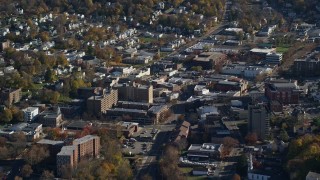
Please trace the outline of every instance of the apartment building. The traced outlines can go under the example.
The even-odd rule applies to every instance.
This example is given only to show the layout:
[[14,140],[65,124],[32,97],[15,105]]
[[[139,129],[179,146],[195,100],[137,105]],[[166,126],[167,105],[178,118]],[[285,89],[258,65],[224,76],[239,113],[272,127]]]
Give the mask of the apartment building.
[[118,101],[118,90],[110,90],[110,91],[100,96],[92,96],[87,99],[87,110],[89,113],[96,114],[102,114],[106,113],[106,111],[116,105]]
[[63,146],[61,150],[57,155],[57,174],[58,176],[62,176],[64,171],[68,170],[68,167],[72,169],[77,166],[78,162],[85,159],[92,157],[96,157],[99,155],[100,147],[100,136],[88,135],[81,138],[77,139],[74,140],[71,146]]
[[78,150],[76,146],[63,146],[61,150],[57,155],[57,160],[56,158],[57,164],[57,174],[58,176],[62,176],[64,172],[69,170],[69,168],[72,169],[77,166],[78,160]]
[[22,110],[24,114],[24,121],[27,122],[33,121],[35,118],[39,113],[39,108],[37,107],[28,107]]
[[88,135],[81,138],[73,140],[73,145],[77,147],[78,151],[77,150],[78,156],[78,161],[80,161],[89,157],[96,157],[99,155],[100,147],[100,137],[92,135]]
[[121,84],[114,86],[115,87],[113,88],[118,90],[118,94],[119,100],[124,101],[131,101],[140,102],[153,103],[153,86],[151,85],[143,85],[132,82],[133,83],[128,84],[128,83]]
[[267,107],[262,104],[257,104],[259,105],[249,105],[248,110],[248,131],[256,133],[260,139],[265,139],[269,132],[269,124],[270,122],[269,115],[266,108]]
[[12,89],[10,88],[8,89],[2,89],[0,92],[0,102],[9,106],[10,106],[15,103],[19,102],[21,100],[22,94],[21,88],[16,89]]

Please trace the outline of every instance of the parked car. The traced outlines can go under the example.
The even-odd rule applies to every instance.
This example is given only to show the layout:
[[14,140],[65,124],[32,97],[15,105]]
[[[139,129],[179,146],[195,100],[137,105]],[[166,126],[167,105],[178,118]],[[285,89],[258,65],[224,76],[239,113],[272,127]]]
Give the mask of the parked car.
[[130,138],[129,141],[132,142],[136,142],[138,141],[134,138]]

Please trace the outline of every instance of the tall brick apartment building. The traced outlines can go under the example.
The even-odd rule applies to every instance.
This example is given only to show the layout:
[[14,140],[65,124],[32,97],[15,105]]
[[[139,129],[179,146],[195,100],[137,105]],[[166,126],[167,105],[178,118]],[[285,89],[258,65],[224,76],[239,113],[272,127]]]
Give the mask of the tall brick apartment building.
[[106,111],[116,105],[118,101],[118,90],[110,90],[109,92],[105,92],[103,95],[99,96],[92,96],[87,99],[87,110],[89,113],[96,114],[106,113]]
[[118,91],[119,100],[124,101],[132,101],[149,103],[153,103],[153,87],[152,85],[146,86],[148,85],[143,85],[137,84],[133,82],[134,83],[128,84],[121,84],[114,86],[114,89],[117,89]]
[[74,140],[72,144],[74,145],[67,146],[63,146],[61,150],[57,155],[57,175],[60,176],[64,173],[63,172],[69,168],[73,168],[77,166],[78,162],[85,159],[92,157],[96,157],[99,155],[100,147],[100,136],[88,135],[81,138],[77,139]]
[[12,88],[8,89],[2,89],[0,92],[0,103],[3,103],[9,106],[10,106],[15,103],[19,102],[21,100],[22,94],[21,88],[15,89],[11,89]]

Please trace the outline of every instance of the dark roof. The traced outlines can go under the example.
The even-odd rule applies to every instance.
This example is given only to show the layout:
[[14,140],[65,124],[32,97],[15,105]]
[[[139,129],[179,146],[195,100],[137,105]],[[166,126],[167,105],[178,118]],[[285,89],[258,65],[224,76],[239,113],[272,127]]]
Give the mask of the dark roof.
[[90,122],[80,121],[75,121],[73,122],[68,125],[67,124],[67,129],[83,129],[91,124],[88,123]]

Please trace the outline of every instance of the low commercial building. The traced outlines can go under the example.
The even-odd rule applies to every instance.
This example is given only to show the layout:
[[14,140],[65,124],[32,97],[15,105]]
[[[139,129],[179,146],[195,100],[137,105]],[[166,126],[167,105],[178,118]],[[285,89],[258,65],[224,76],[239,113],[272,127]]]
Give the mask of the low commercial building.
[[195,66],[202,66],[202,68],[208,70],[206,69],[211,69],[215,67],[217,65],[224,64],[225,58],[226,60],[226,55],[222,53],[216,52],[204,52],[199,55],[196,56],[193,60],[194,67]]
[[190,145],[189,149],[187,154],[188,160],[192,161],[201,162],[205,162],[216,161],[220,159],[221,149],[222,151],[222,146],[221,144],[217,144],[206,143],[202,144],[194,144]]
[[277,65],[281,63],[282,61],[282,53],[268,53],[266,56],[266,58],[265,63],[268,64],[273,64]]
[[114,119],[120,117],[125,118],[124,120],[132,122],[137,122],[143,124],[152,124],[150,119],[148,115],[146,110],[132,109],[118,108],[114,108],[112,109],[108,109],[106,114],[107,116],[108,117]]
[[13,125],[0,130],[0,136],[6,137],[9,138],[14,134],[17,133],[23,133],[28,141],[30,141],[30,142],[36,139],[39,139],[41,135],[42,131],[42,124],[36,123],[29,124],[27,123],[20,123]]
[[46,127],[60,127],[63,121],[61,112],[59,107],[55,108],[51,108],[44,111],[40,113],[37,119],[38,122],[42,124]]
[[291,82],[287,83],[267,83],[265,86],[265,94],[266,96],[270,101],[277,100],[282,104],[297,104],[299,101],[299,97],[300,91],[298,86],[296,82]]
[[293,72],[295,76],[304,77],[309,77],[316,76],[320,75],[320,66],[319,51],[315,51],[303,58],[294,60],[293,71]]

